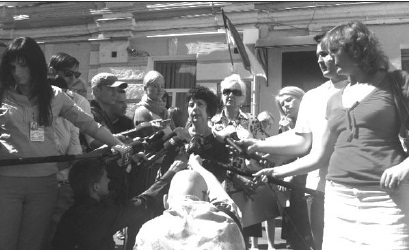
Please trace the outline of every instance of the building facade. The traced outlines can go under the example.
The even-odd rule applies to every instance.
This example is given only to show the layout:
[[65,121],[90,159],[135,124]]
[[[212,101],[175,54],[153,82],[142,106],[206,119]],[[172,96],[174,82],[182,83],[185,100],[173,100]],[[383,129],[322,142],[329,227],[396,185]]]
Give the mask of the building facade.
[[[147,71],[155,69],[164,74],[166,79],[166,89],[172,95],[171,105],[181,107],[185,106],[184,97],[187,90],[197,84],[204,85],[218,92],[220,80],[234,72],[239,73],[248,85],[249,95],[243,108],[256,114],[264,110],[270,111],[278,118],[278,112],[271,98],[284,86],[291,85],[299,86],[306,91],[324,82],[316,62],[314,36],[339,24],[354,20],[362,21],[378,36],[385,52],[389,57],[392,68],[407,69],[409,64],[409,2],[271,2],[14,2],[3,2],[0,14],[0,40],[6,44],[11,40],[20,36],[30,36],[37,40],[43,49],[48,60],[56,52],[66,52],[80,60],[80,70],[88,83],[94,75],[100,72],[111,72],[130,84],[127,95],[131,103],[140,100],[142,91],[141,86],[142,78]],[[267,80],[260,77],[253,77],[242,65],[239,53],[232,53],[233,68],[226,43],[222,13],[222,8],[241,35],[244,43],[255,53],[266,70]]]

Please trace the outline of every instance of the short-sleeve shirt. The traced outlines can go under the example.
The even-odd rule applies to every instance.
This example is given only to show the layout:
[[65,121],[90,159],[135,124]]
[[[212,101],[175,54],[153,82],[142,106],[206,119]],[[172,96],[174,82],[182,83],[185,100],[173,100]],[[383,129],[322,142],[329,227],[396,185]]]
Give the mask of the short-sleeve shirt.
[[[300,105],[297,121],[294,129],[295,133],[301,134],[312,133],[313,141],[319,139],[314,136],[318,136],[315,132],[324,129],[325,121],[326,117],[327,103],[331,96],[338,92],[347,85],[348,81],[337,82],[335,86],[330,79],[318,87],[311,90],[306,93],[303,98]],[[312,189],[321,191],[325,191],[325,177],[327,173],[327,166],[308,173],[306,184],[306,187]]]

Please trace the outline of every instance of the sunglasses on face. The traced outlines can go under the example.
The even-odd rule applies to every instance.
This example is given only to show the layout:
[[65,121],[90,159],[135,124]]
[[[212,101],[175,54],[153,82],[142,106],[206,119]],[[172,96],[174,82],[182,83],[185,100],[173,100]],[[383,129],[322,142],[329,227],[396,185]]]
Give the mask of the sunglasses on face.
[[242,96],[242,91],[238,89],[224,89],[223,91],[223,95],[230,95],[231,92],[234,96]]
[[76,77],[74,78],[79,78],[81,75],[81,73],[77,71],[68,70],[64,70],[63,72],[66,78],[67,77],[71,77],[73,75]]

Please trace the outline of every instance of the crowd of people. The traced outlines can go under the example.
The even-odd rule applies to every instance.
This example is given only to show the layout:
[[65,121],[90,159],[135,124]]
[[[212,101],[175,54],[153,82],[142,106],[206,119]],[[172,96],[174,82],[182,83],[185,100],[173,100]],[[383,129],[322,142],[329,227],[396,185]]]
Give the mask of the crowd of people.
[[[187,107],[169,107],[164,78],[158,71],[147,71],[143,80],[143,95],[132,117],[127,117],[126,83],[110,73],[103,72],[91,77],[92,99],[89,103],[87,89],[79,71],[79,61],[67,53],[57,53],[50,58],[48,66],[40,46],[31,37],[19,37],[10,42],[3,55],[0,67],[0,103],[1,159],[35,159],[39,160],[0,166],[0,249],[9,250],[31,249],[35,250],[114,249],[114,237],[124,238],[124,249],[256,249],[265,223],[269,250],[274,250],[275,218],[282,216],[282,238],[286,240],[287,247],[296,250],[380,249],[409,250],[409,167],[402,142],[409,114],[402,115],[409,96],[409,75],[401,70],[389,71],[389,63],[375,35],[362,22],[352,21],[315,36],[317,61],[323,75],[328,81],[307,92],[295,86],[285,86],[275,95],[273,104],[281,116],[275,118],[268,110],[253,115],[241,109],[247,95],[246,84],[237,73],[227,76],[220,84],[220,97],[204,86],[195,86],[186,94]],[[182,117],[182,108],[187,108],[188,118]]]

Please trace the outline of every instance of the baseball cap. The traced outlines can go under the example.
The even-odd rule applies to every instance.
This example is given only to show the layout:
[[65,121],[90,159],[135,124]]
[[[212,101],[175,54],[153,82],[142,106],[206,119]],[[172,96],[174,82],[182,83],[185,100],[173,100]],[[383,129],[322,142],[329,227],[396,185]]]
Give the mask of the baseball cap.
[[97,86],[119,87],[119,88],[123,89],[127,88],[128,84],[125,82],[121,81],[120,82],[116,76],[110,73],[100,73],[96,75],[91,79],[91,88],[93,88]]

